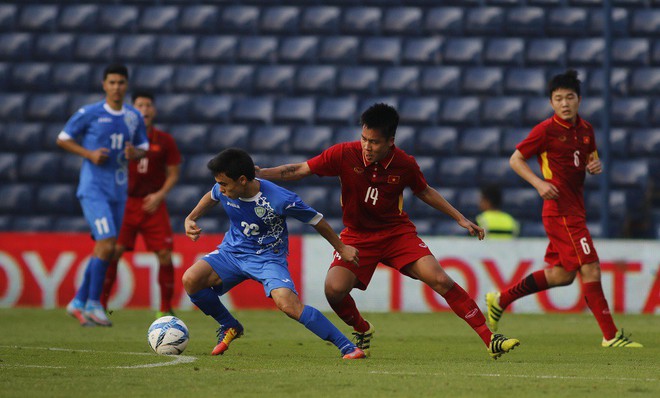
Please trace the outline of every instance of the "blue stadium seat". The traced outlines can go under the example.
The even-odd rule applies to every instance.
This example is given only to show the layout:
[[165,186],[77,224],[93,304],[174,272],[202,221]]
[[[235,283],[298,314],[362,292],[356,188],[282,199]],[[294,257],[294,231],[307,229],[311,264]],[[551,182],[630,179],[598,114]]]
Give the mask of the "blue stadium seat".
[[10,87],[9,81],[10,83],[11,65],[8,63],[0,63],[0,92],[3,92],[8,91],[9,85]]
[[660,67],[655,67],[651,68],[635,68],[631,70],[631,77],[630,90],[631,94],[648,95],[658,95],[660,92]]
[[156,36],[149,34],[138,34],[136,35],[124,35],[120,36],[116,52],[118,59],[127,62],[139,61],[140,62],[151,62],[154,57],[156,45]]
[[488,125],[493,125],[506,126],[504,125],[515,126],[520,125],[522,119],[523,107],[523,98],[517,97],[501,97],[486,98],[483,102],[482,107],[482,122]]
[[196,36],[192,35],[186,35],[166,36],[159,36],[155,56],[157,61],[170,62],[189,62],[194,58],[196,42]]
[[105,62],[111,62],[114,58],[114,51],[116,36],[112,34],[84,34],[78,36],[74,53],[75,59],[82,61]]
[[451,95],[460,93],[461,72],[460,68],[456,66],[437,66],[435,67],[427,67],[422,70],[422,74],[420,84],[422,92],[429,93]]
[[340,70],[339,77],[337,83],[337,91],[345,93],[360,93],[375,94],[377,90],[379,76],[378,72],[378,68],[369,66],[356,66],[352,67],[345,67]]
[[2,199],[0,202],[0,214],[32,214],[34,210],[33,202],[34,198],[34,187],[30,184],[21,183],[19,184],[8,183],[0,185],[0,196]]
[[644,38],[614,38],[612,46],[612,61],[613,65],[640,66],[648,65],[650,56],[650,44],[648,39]]
[[68,215],[75,215],[80,214],[80,208],[78,200],[76,196],[76,186],[71,184],[45,184],[39,186],[36,196],[37,214]]
[[151,32],[163,34],[177,31],[176,30],[178,25],[177,21],[180,14],[180,9],[176,6],[149,6],[143,10],[139,21],[138,30],[146,32]]
[[514,187],[523,185],[524,180],[521,179],[509,165],[509,157],[495,157],[482,159],[479,174],[479,183],[482,185],[495,184],[501,187]]
[[212,177],[206,168],[206,164],[204,162],[203,167],[204,171],[201,173],[207,173],[208,187],[198,186],[200,185],[177,184],[166,197],[166,203],[168,208],[172,214],[188,214],[197,204],[203,195],[211,189],[213,185]]
[[146,90],[154,92],[166,92],[171,91],[174,72],[174,67],[170,65],[156,65],[150,64],[148,65],[138,66],[134,73],[135,77],[131,81],[132,85],[137,89],[142,90]]
[[58,182],[78,183],[79,179],[80,170],[83,162],[83,158],[79,156],[72,154],[68,153],[64,153],[61,157],[60,170],[60,177],[58,180]]
[[289,127],[281,126],[260,126],[253,129],[251,148],[253,152],[281,154],[286,154],[290,153],[291,145],[291,130]]
[[416,128],[412,126],[404,125],[400,124],[397,128],[395,139],[395,145],[404,151],[409,154],[413,154],[415,150],[416,136]]
[[319,38],[310,36],[305,36],[303,37],[288,37],[281,40],[278,57],[280,62],[302,63],[305,64],[312,63],[317,58]]
[[[580,116],[596,127],[600,127],[600,123],[601,123],[604,104],[603,98],[589,98],[589,100],[581,102],[580,107]],[[612,109],[612,113],[616,110]]]
[[18,168],[20,181],[41,182],[46,182],[56,180],[59,175],[60,167],[60,153],[55,152],[32,152],[23,155],[20,160],[19,169]]
[[208,183],[208,189],[210,189],[213,183],[212,174],[207,167],[208,162],[212,159],[215,153],[198,153],[194,154],[190,154],[186,156],[181,168],[181,179],[183,184],[191,184],[196,183],[201,184]]
[[445,40],[443,58],[445,64],[479,64],[482,58],[483,44],[483,39],[477,38],[452,38]]
[[211,5],[191,5],[183,8],[183,10],[179,18],[179,29],[184,32],[197,33],[209,33],[214,31],[217,29],[219,17],[219,10],[217,6]]
[[203,93],[209,93],[214,92],[214,78],[215,66],[209,65],[194,65],[190,66],[186,65],[177,67],[174,77],[174,90],[178,92],[189,92],[198,94]]
[[520,237],[526,237],[524,238],[535,237],[546,237],[545,227],[541,221],[536,221],[526,220],[521,222],[520,231]]
[[[404,209],[408,212],[413,214],[417,218],[442,218],[441,214],[438,210],[415,198],[413,199],[412,193],[407,189],[404,193]],[[441,194],[448,202],[457,207],[459,189],[442,187],[437,186],[433,188]],[[406,192],[410,192],[411,199],[406,197]]]
[[326,37],[322,38],[321,47],[319,57],[321,62],[340,63],[338,64],[355,63],[358,56],[359,40],[357,37],[347,36],[341,36],[339,37]]
[[462,88],[464,93],[471,94],[481,94],[486,95],[491,94],[495,95],[501,93],[502,89],[503,76],[504,74],[502,68],[496,67],[472,67],[466,69],[463,74],[463,81]]
[[51,82],[51,69],[50,64],[44,63],[19,63],[14,64],[10,82],[13,89],[17,91],[30,91],[45,92],[49,91]]
[[[629,210],[629,201],[625,189],[613,189],[609,194],[607,214],[614,218],[624,218]],[[602,200],[603,196],[599,189],[585,192],[585,206],[587,210],[587,214],[588,218],[593,219],[600,217],[602,213]]]
[[437,162],[434,156],[416,156],[415,158],[418,165],[419,165],[420,169],[428,183],[428,184],[433,186],[438,184],[442,185],[442,180],[439,174],[439,167]]
[[174,122],[187,122],[192,101],[190,96],[186,94],[160,94],[157,99],[158,115],[158,120],[165,123]]
[[542,211],[543,200],[534,188],[507,188],[502,191],[502,210],[511,214],[515,218],[523,218],[538,217]]
[[381,8],[373,7],[349,7],[344,8],[343,17],[341,25],[341,29],[342,33],[352,34],[375,35],[379,35],[381,28],[381,24],[382,12]]
[[391,67],[384,70],[381,76],[379,86],[382,93],[397,93],[416,94],[419,89],[419,83],[420,72],[419,68],[412,66],[406,67]]
[[[13,217],[9,215],[0,215],[0,232],[3,232],[12,231]],[[1,16],[2,9],[0,9],[0,14]]]
[[195,95],[192,105],[192,112],[196,119],[201,122],[226,122],[230,116],[232,105],[232,98],[227,95]]
[[460,125],[476,125],[479,123],[480,105],[479,99],[475,97],[454,97],[444,100],[444,103],[440,118],[441,122]]
[[252,90],[254,78],[254,66],[250,65],[222,65],[217,70],[215,81],[215,87],[222,92],[234,92],[243,94],[250,93]]
[[[479,206],[481,196],[479,188],[469,187],[467,188],[463,188],[458,191],[457,197],[457,201],[453,205],[462,213],[468,217],[473,219],[476,214],[480,211]],[[455,224],[456,224],[454,220],[447,220]],[[443,182],[443,186],[446,186],[447,184]]]
[[342,126],[335,129],[333,136],[332,144],[347,142],[360,141],[361,130],[358,126]]
[[15,62],[19,60],[30,60],[32,52],[33,38],[31,34],[27,33],[5,33],[0,35],[0,59]]
[[300,126],[293,129],[291,140],[291,149],[293,153],[298,153],[316,155],[318,154],[332,145],[333,132],[331,128],[327,126]]
[[[610,78],[610,90],[615,95],[626,96],[629,92],[629,86],[628,82],[629,68],[618,67],[620,68],[612,68]],[[589,75],[588,84],[588,88],[590,93],[599,95],[603,93],[604,81],[604,71],[599,68],[593,70]],[[634,79],[632,84],[634,84]]]
[[216,153],[231,147],[236,147],[248,150],[248,146],[250,141],[249,134],[249,130],[248,126],[242,125],[218,125],[212,127],[209,134],[208,141],[206,146],[209,151]]
[[58,27],[60,31],[83,32],[96,30],[98,25],[99,6],[95,4],[74,4],[62,7],[60,13]]
[[256,6],[236,5],[229,5],[222,10],[219,23],[220,29],[228,32],[235,33],[252,34],[256,33],[259,25],[260,8]]
[[331,189],[324,186],[304,186],[295,188],[295,191],[302,200],[307,204],[319,212],[325,215],[332,213],[329,208],[328,204],[331,193]]
[[477,7],[473,8],[468,8],[465,20],[465,31],[468,34],[483,35],[495,35],[500,34],[504,29],[504,12],[502,8],[498,7]]
[[293,91],[295,68],[290,65],[270,65],[266,66],[261,66],[257,71],[255,86],[256,91],[260,93],[271,92],[284,95],[289,94]]
[[419,35],[423,26],[423,14],[421,8],[413,7],[396,7],[392,8],[386,9],[384,18],[382,24],[382,31],[387,34],[408,35]]
[[423,127],[418,130],[416,138],[415,150],[413,153],[432,155],[455,154],[456,152],[458,140],[458,133],[456,128],[446,127]]
[[[624,8],[614,7],[612,9],[611,16],[612,24],[611,24],[613,36],[618,37],[629,35],[629,14],[628,9]],[[604,19],[604,13],[601,6],[596,8],[591,10],[591,17],[589,27],[589,33],[593,35],[603,35]]]
[[24,111],[24,104],[28,101],[26,100],[27,94],[6,94],[0,93],[0,119],[7,121],[14,121],[23,119]]
[[402,63],[409,63],[417,65],[422,64],[429,64],[433,65],[441,63],[441,46],[443,42],[443,39],[436,37],[413,37],[405,39],[402,57]]
[[310,124],[314,121],[315,111],[315,97],[309,96],[311,97],[280,98],[277,100],[274,115],[275,121],[279,123],[306,124]]
[[74,91],[85,92],[91,91],[91,68],[89,64],[83,63],[58,63],[53,66],[52,77],[52,82],[55,87],[59,89],[64,89],[70,92]]
[[64,122],[69,115],[66,114],[68,98],[67,94],[33,94],[30,98],[26,114],[27,117],[33,120],[54,121],[62,121]]
[[180,151],[184,154],[201,153],[207,151],[208,132],[209,130],[208,125],[204,124],[173,124],[169,126],[168,131],[174,138]]
[[29,215],[29,216],[18,217],[14,217],[13,226],[13,231],[28,232],[47,232],[52,231],[53,227],[53,218],[49,216],[38,215],[36,216]]
[[139,11],[138,6],[122,5],[109,5],[101,8],[98,20],[98,28],[102,31],[110,33],[113,32],[122,32],[127,33],[135,31],[137,27]]
[[630,29],[630,33],[634,35],[653,37],[654,36],[657,38],[660,34],[660,10],[656,9],[633,9],[631,10],[633,14]]
[[522,37],[537,36],[542,36],[545,32],[545,15],[546,11],[541,7],[515,7],[507,10],[505,20],[505,31],[510,34]]
[[240,39],[238,47],[238,59],[241,61],[253,63],[275,63],[277,56],[278,39],[274,37],[245,36]]
[[44,124],[41,143],[40,144],[40,150],[47,151],[60,151],[61,149],[56,143],[57,138],[63,127],[63,122],[53,122]]
[[232,120],[236,122],[244,122],[258,124],[267,124],[272,121],[274,108],[273,100],[271,98],[263,97],[250,97],[246,98],[237,98],[234,103],[232,114]]
[[648,123],[650,106],[648,99],[643,97],[630,97],[626,98],[614,98],[611,111],[612,113],[612,123],[616,125],[637,126],[643,126]]
[[18,13],[18,7],[14,4],[0,4],[0,31],[14,31]]
[[501,64],[511,66],[519,66],[523,64],[524,58],[524,39],[520,38],[496,38],[488,40],[484,56],[484,61],[488,64]]
[[652,102],[652,107],[649,121],[652,125],[656,126],[660,125],[660,100],[656,100]]
[[[69,117],[86,105],[98,102],[104,100],[103,94],[96,93],[94,94],[76,94],[72,95],[70,99],[67,113],[64,117]],[[64,120],[60,124],[60,131],[64,124]]]
[[479,166],[479,159],[475,157],[450,157],[442,159],[439,170],[439,185],[444,187],[461,186],[473,186],[475,181],[477,181]]
[[464,129],[460,135],[458,148],[461,155],[498,156],[500,151],[500,139],[501,133],[500,129],[491,127],[479,127],[473,128]]
[[583,35],[587,31],[588,23],[588,12],[586,8],[562,7],[548,10],[547,23],[547,33],[551,36],[570,36],[574,37]]
[[199,36],[199,43],[196,56],[198,60],[207,62],[228,63],[233,61],[236,56],[238,41],[237,37],[233,36]]
[[601,65],[603,61],[605,46],[605,41],[601,38],[583,38],[581,39],[575,39],[571,41],[568,54],[568,63],[571,65]]
[[456,221],[443,219],[436,222],[433,229],[433,234],[441,236],[469,236],[467,230],[456,223]]
[[311,65],[299,67],[296,80],[296,90],[305,93],[312,93],[316,95],[323,94],[330,94],[334,93],[335,87],[335,82],[337,74],[337,70],[334,66],[324,65]]
[[460,36],[463,32],[464,23],[463,18],[464,13],[462,8],[458,7],[435,7],[425,10],[424,31],[430,34],[443,34]]
[[[17,181],[18,177],[18,161],[19,155],[15,153],[6,153],[0,152],[0,180],[4,184],[7,182],[13,182]],[[7,148],[5,144],[3,144],[3,148]]]
[[610,177],[613,187],[622,188],[643,188],[648,186],[649,178],[649,162],[645,159],[637,159],[633,160],[614,160],[611,164],[610,173]]
[[67,61],[72,59],[74,52],[74,34],[62,33],[53,33],[55,34],[40,35],[37,40],[34,57],[37,59],[50,62],[57,61]]
[[277,6],[273,7],[268,7],[263,9],[260,27],[261,31],[269,33],[292,34],[297,32],[300,18],[300,10],[298,7],[290,6]]
[[[632,134],[637,133],[633,130],[628,130],[621,128],[610,128],[610,156],[618,158],[628,158],[630,155],[629,143],[628,137],[631,136],[632,141]],[[600,148],[603,144],[605,139],[602,130],[600,130],[595,132],[596,138],[596,142]]]
[[59,8],[57,5],[25,5],[21,10],[18,25],[19,30],[24,31],[45,31],[49,32],[54,30],[56,27],[57,16]]
[[526,61],[530,64],[542,64],[550,66],[564,66],[567,49],[566,51],[566,42],[562,39],[548,38],[546,39],[533,39],[527,42],[527,46]]
[[397,37],[369,37],[363,39],[360,54],[360,60],[365,63],[374,64],[387,64],[392,65],[399,64],[402,50],[402,40]]
[[[535,125],[552,116],[553,110],[547,97],[535,97],[531,98],[528,98],[525,102],[523,118],[523,122],[531,125]],[[581,104],[583,105],[587,102],[594,101],[591,98],[590,101],[586,101]],[[582,115],[582,108],[580,112]]]
[[333,6],[313,6],[311,7],[306,7],[303,11],[300,24],[300,28],[301,32],[320,34],[327,34],[338,33],[340,24],[341,10],[339,7]]
[[56,217],[53,224],[53,230],[57,232],[78,232],[82,233],[90,231],[89,225],[86,220],[83,216],[63,216],[61,217]]
[[43,139],[43,125],[40,123],[10,123],[6,124],[6,129],[4,134],[4,138],[0,141],[4,150],[8,150],[12,152],[34,152],[40,150]]
[[336,124],[353,125],[356,121],[356,108],[357,102],[355,98],[351,97],[334,97],[332,98],[321,98],[318,103],[317,108],[317,122],[324,124]]
[[404,123],[418,125],[422,124],[424,125],[435,124],[438,118],[440,106],[440,102],[437,97],[404,97],[399,110],[401,124]]

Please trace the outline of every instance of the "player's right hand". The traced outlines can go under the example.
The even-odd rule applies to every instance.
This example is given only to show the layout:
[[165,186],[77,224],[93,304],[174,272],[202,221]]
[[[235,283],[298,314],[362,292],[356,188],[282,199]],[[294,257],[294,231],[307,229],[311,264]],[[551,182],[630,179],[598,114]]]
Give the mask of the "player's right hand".
[[545,200],[556,200],[559,196],[559,191],[557,187],[550,183],[543,180],[537,190],[540,196]]
[[190,219],[186,218],[185,223],[184,222],[186,235],[193,241],[194,241],[198,240],[201,234],[202,230],[196,223],[195,221]]
[[348,245],[344,245],[342,249],[338,251],[338,253],[343,261],[349,262],[354,264],[359,267],[359,259],[358,255],[359,253],[358,249],[352,246]]
[[96,165],[100,165],[106,162],[109,156],[109,152],[110,152],[108,148],[99,148],[95,150],[94,150],[89,153],[88,158],[92,163]]

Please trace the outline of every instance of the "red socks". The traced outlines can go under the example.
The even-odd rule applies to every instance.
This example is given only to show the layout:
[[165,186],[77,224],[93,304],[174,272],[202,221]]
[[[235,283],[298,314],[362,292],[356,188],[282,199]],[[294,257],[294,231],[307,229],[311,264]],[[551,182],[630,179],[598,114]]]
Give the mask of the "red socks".
[[515,285],[503,292],[501,292],[499,303],[500,307],[504,310],[512,302],[522,297],[541,291],[548,289],[548,284],[545,275],[544,270],[540,270],[530,274]]
[[100,299],[102,305],[106,310],[107,308],[110,292],[116,280],[118,261],[110,261],[106,272]]
[[603,292],[601,282],[590,282],[583,284],[584,288],[585,300],[597,321],[605,339],[609,340],[615,337],[617,329],[614,323],[608,307],[608,304]]
[[482,339],[486,346],[489,346],[492,334],[492,333],[486,325],[484,316],[472,298],[465,292],[463,288],[456,283],[455,282],[453,287],[443,295],[448,304],[455,314],[466,321]]
[[355,302],[351,296],[348,293],[339,304],[330,304],[331,307],[338,316],[348,325],[353,327],[355,331],[362,333],[366,332],[369,328],[369,324],[363,319],[356,306]]
[[171,263],[169,264],[160,264],[159,271],[158,280],[160,288],[161,301],[160,306],[160,312],[169,312],[172,308],[172,300],[174,289],[174,268]]

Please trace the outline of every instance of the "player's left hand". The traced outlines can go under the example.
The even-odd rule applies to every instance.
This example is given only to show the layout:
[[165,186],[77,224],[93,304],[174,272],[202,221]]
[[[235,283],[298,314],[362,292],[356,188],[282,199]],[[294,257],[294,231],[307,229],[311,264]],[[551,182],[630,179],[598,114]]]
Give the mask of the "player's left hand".
[[142,209],[147,213],[152,214],[156,211],[165,197],[158,192],[155,192],[144,197]]
[[470,235],[473,236],[477,236],[479,240],[483,240],[485,236],[485,232],[483,228],[482,228],[465,218],[464,218],[458,222],[458,224],[467,229]]
[[586,169],[589,174],[598,174],[602,173],[602,164],[600,160],[601,159],[595,159],[592,155],[589,160],[588,164],[586,165]]
[[126,159],[131,160],[138,159],[144,156],[145,155],[145,151],[140,149],[135,148],[130,142],[126,142],[124,152]]

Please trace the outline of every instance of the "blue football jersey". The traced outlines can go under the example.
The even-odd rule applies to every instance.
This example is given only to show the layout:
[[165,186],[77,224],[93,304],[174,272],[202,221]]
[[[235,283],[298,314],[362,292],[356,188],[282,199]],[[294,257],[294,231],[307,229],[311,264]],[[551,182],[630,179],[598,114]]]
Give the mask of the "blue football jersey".
[[148,141],[144,121],[139,111],[126,103],[121,111],[114,111],[105,102],[101,101],[81,108],[69,119],[63,129],[63,133],[78,141],[85,149],[92,150],[103,148],[109,149],[108,160],[99,166],[86,159],[83,162],[76,196],[112,201],[126,201],[128,176],[127,169],[127,160],[124,154],[125,144],[130,141],[135,147],[142,149],[148,148]]
[[216,183],[212,189],[211,196],[213,200],[220,201],[230,220],[230,227],[222,242],[218,247],[227,251],[278,257],[285,256],[288,252],[288,232],[286,222],[286,217],[290,216],[302,222],[315,225],[322,219],[323,215],[304,203],[298,195],[269,181],[258,179],[261,184],[260,192],[252,198],[231,199],[221,194],[220,185]]

